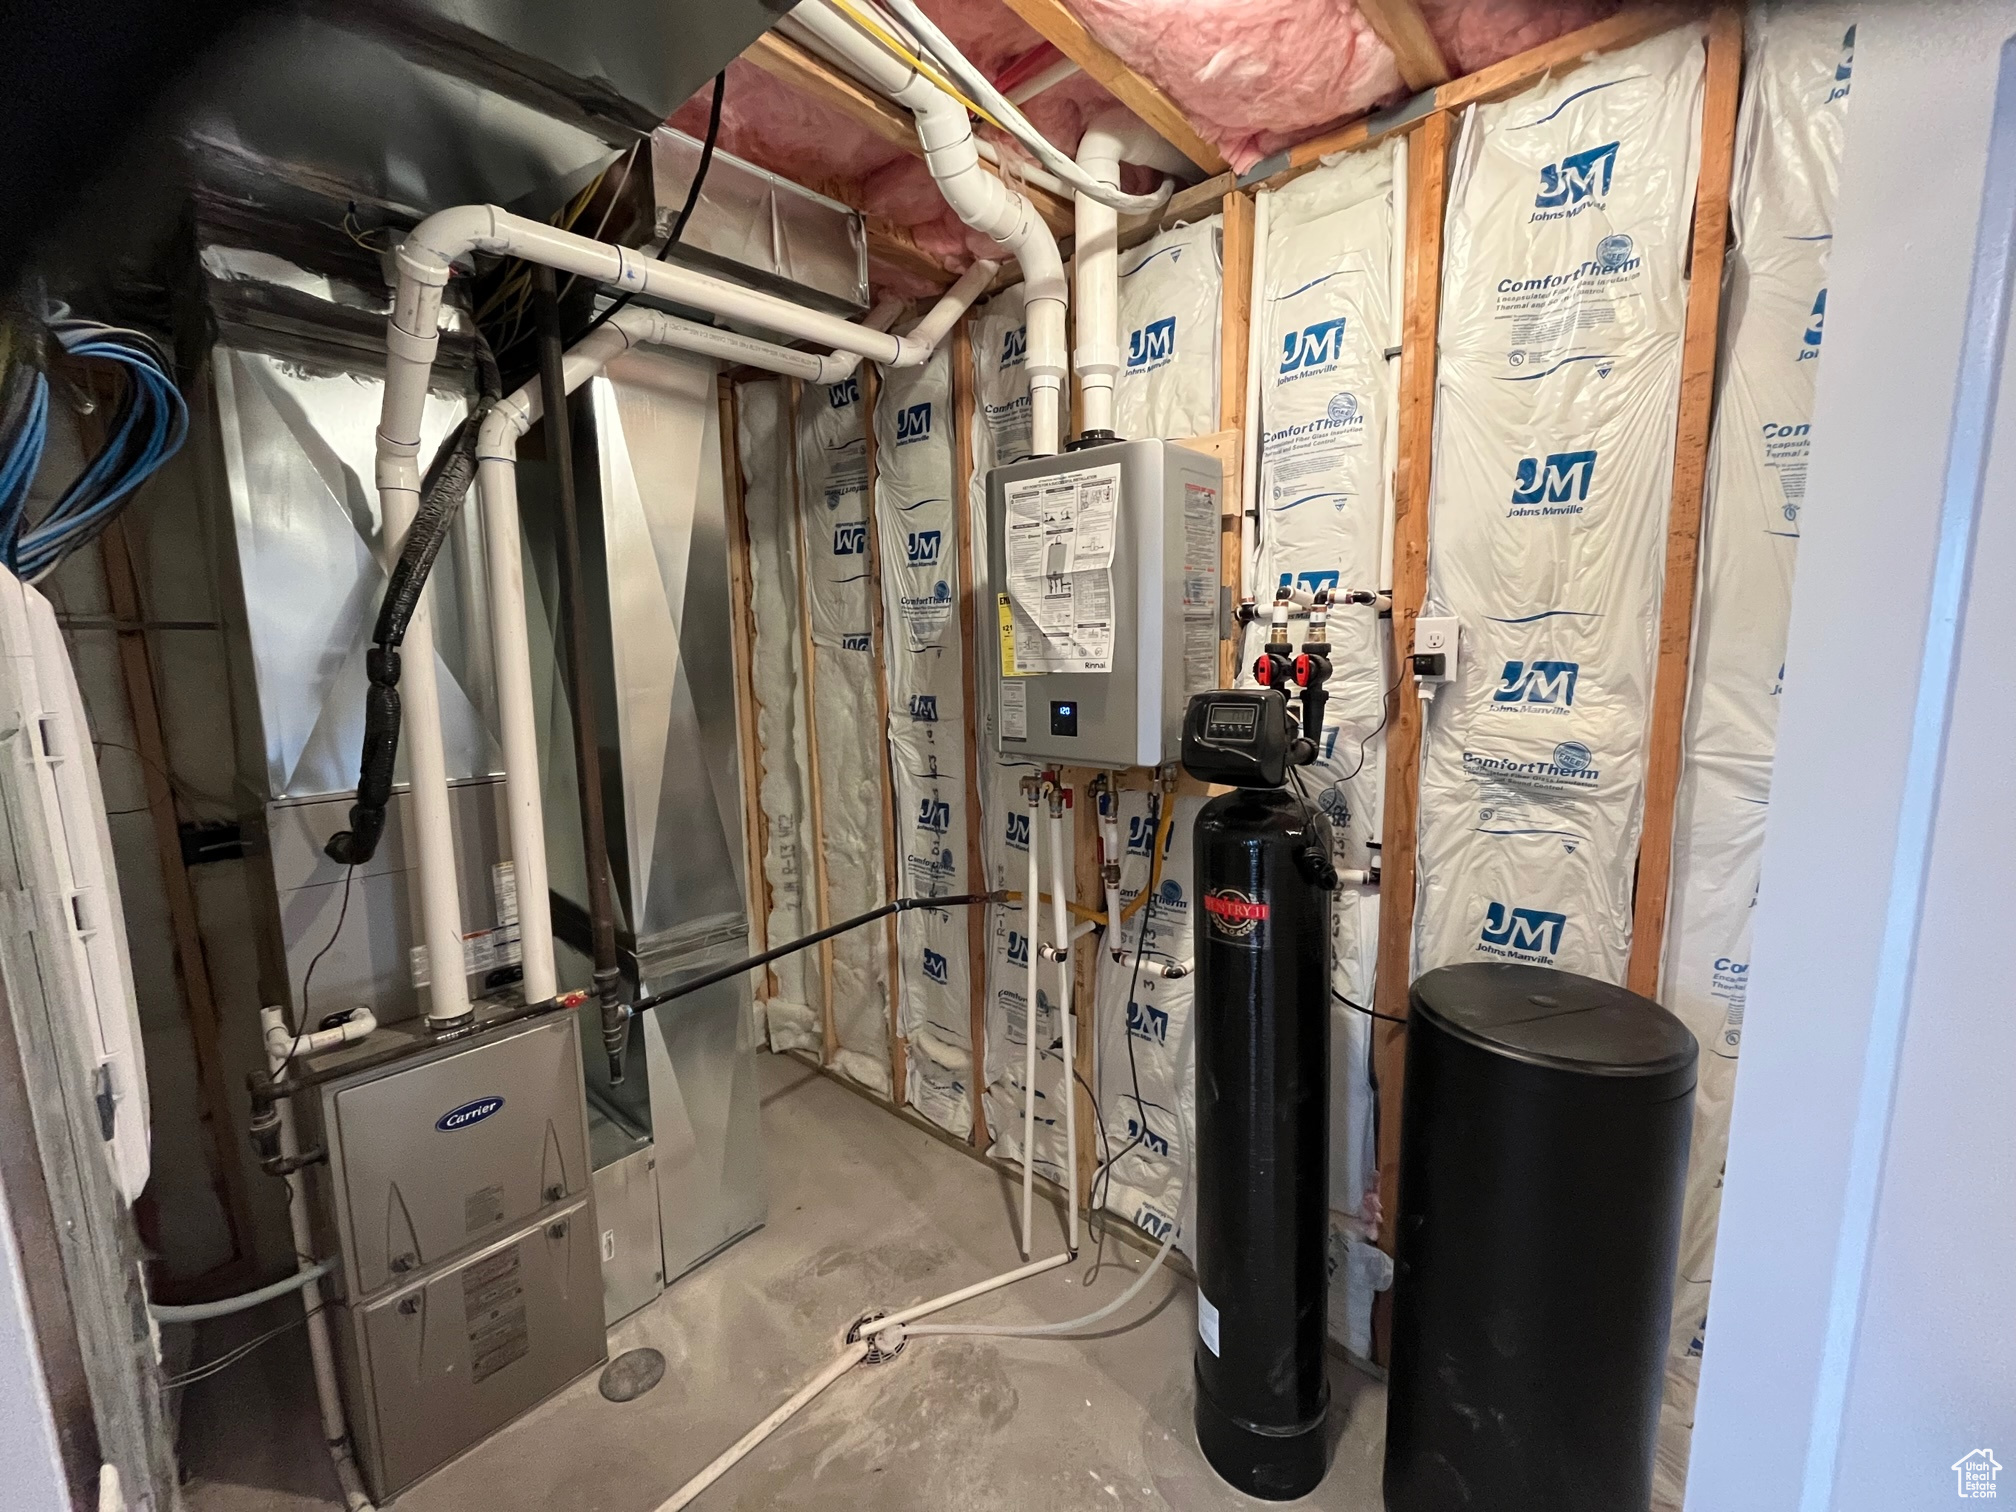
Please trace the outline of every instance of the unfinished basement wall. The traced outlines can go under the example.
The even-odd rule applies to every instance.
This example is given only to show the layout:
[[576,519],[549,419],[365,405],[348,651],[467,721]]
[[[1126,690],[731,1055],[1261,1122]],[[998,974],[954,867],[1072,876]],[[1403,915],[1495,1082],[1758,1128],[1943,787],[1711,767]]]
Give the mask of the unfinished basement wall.
[[1656,1481],[1659,1505],[1677,1507],[1682,1497],[1706,1323],[1723,1169],[1745,1007],[1752,913],[1758,888],[1791,597],[1806,491],[1810,428],[1823,337],[1828,261],[1853,63],[1853,11],[1779,5],[1752,13],[1732,204],[1736,240],[1729,272],[1686,727],[1660,1000],[1685,1021],[1701,1043],[1701,1060]]

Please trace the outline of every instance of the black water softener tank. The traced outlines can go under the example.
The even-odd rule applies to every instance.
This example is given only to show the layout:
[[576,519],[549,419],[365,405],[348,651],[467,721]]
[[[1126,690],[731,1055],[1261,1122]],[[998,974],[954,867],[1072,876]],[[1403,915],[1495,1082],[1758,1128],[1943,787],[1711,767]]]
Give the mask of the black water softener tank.
[[1644,1512],[1649,1502],[1696,1078],[1697,1044],[1678,1019],[1648,1000],[1611,984],[1537,966],[1479,962],[1432,970],[1413,984],[1406,1063],[1384,1490],[1387,1512]]
[[1330,985],[1330,832],[1326,819],[1284,788],[1255,786],[1220,795],[1202,807],[1195,825],[1196,923],[1196,1266],[1199,1283],[1195,1421],[1200,1447],[1216,1471],[1239,1491],[1278,1501],[1304,1495],[1319,1483],[1325,1471]]

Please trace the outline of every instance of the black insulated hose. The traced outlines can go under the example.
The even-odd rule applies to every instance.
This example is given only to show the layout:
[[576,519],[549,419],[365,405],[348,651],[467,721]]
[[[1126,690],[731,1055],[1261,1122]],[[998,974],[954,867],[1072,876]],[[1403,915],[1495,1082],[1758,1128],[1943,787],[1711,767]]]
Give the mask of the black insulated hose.
[[349,813],[350,827],[331,836],[323,852],[336,863],[353,867],[372,860],[384,832],[401,730],[400,647],[436,559],[475,477],[477,438],[486,415],[503,398],[498,370],[489,348],[479,335],[475,344],[480,393],[476,405],[439,448],[423,481],[421,503],[387,582],[366,661],[368,683],[356,799]]

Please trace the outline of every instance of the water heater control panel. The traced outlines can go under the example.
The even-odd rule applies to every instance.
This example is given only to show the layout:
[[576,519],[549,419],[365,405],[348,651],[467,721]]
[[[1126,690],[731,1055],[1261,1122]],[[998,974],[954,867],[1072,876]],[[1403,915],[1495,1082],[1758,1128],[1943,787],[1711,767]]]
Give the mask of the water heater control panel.
[[1163,440],[1118,442],[998,467],[987,475],[988,580],[996,618],[986,669],[996,684],[996,744],[1002,754],[1112,768],[1159,765],[1177,756],[1188,696],[1218,685],[1221,464],[1216,459]]

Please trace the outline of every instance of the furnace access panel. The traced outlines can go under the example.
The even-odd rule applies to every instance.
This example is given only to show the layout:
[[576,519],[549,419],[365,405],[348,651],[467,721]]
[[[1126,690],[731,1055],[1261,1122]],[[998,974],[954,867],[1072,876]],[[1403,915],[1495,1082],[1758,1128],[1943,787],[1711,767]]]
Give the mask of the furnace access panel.
[[1187,696],[1217,685],[1221,468],[1218,460],[1159,439],[1117,443],[998,467],[988,474],[988,563],[997,624],[988,641],[997,691],[997,740],[1000,753],[1103,767],[1155,766],[1176,758]]

